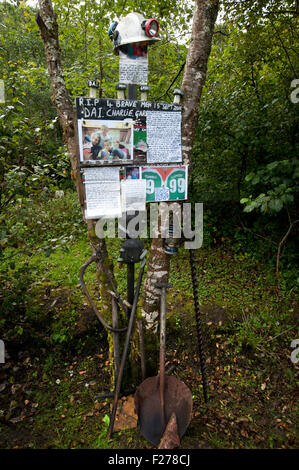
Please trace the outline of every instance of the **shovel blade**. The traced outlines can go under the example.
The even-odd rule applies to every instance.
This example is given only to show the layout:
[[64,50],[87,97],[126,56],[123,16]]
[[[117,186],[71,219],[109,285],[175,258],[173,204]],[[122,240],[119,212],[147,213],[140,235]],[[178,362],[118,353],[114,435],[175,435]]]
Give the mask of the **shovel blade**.
[[192,394],[188,387],[174,376],[165,376],[164,405],[165,421],[163,418],[163,412],[161,408],[159,385],[159,376],[146,378],[138,388],[135,394],[135,408],[138,416],[141,434],[151,443],[156,446],[159,444],[172,413],[175,413],[176,417],[179,437],[181,439],[187,428],[191,420],[192,408]]

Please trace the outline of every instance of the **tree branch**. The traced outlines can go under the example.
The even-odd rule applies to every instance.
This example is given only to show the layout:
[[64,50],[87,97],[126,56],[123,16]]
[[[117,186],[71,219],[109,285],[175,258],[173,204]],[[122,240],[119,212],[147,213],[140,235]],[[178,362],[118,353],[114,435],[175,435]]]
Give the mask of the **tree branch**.
[[297,74],[296,70],[293,65],[291,59],[287,50],[276,27],[273,21],[270,16],[271,15],[267,15],[267,16],[269,19],[273,29],[274,29],[281,44],[282,48],[283,49],[285,53],[291,69],[293,71],[295,79],[296,77],[297,79]]
[[224,32],[220,30],[217,30],[216,32],[215,30],[213,34],[220,34],[227,37],[230,37],[230,34]]
[[198,109],[201,97],[202,90],[206,79],[207,65],[211,49],[214,30],[219,8],[219,0],[197,0],[195,4],[190,45],[188,51],[186,62],[185,71],[182,84],[182,90],[184,94],[182,118],[183,125],[182,130],[182,142],[183,160],[185,164],[191,163],[192,151],[193,144],[198,118]]
[[279,265],[281,253],[281,249],[283,245],[288,237],[291,231],[295,224],[299,223],[299,219],[298,219],[293,222],[291,222],[291,220],[289,212],[287,208],[286,208],[288,215],[289,222],[289,226],[287,231],[283,237],[280,241],[278,245],[276,261],[276,275],[278,283],[278,289],[279,287]]

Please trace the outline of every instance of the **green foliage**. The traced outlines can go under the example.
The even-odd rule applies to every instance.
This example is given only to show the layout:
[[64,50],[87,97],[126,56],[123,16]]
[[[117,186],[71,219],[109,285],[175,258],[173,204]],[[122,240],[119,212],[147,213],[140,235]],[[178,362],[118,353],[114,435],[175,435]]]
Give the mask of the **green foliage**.
[[[65,193],[64,197],[60,198],[55,198],[53,190],[45,186],[40,194],[38,187],[38,197],[34,197],[34,194],[29,198],[27,193],[25,198],[19,197],[1,217],[0,245],[1,249],[0,256],[6,258],[4,250],[8,248],[16,249],[22,252],[27,251],[32,253],[32,248],[36,253],[43,252],[48,256],[57,248],[67,251],[68,242],[84,232],[84,226],[79,205],[76,199],[76,194],[72,191]],[[42,175],[47,168],[41,168]],[[31,194],[34,188],[30,188]]]
[[[70,245],[75,238],[79,238],[84,231],[84,227],[76,195],[73,191],[68,193],[62,198],[54,198],[49,190],[43,199],[39,200],[26,198],[23,202],[19,201],[5,210],[6,220],[2,219],[1,246],[0,292],[1,306],[1,325],[7,333],[2,337],[14,342],[22,335],[22,341],[27,341],[29,337],[39,343],[50,341],[60,347],[67,341],[71,347],[77,319],[76,304],[76,296],[69,302],[65,316],[53,316],[51,323],[47,317],[47,308],[40,302],[40,297],[48,288],[49,282],[69,284],[72,289],[78,284],[78,274],[79,268],[87,254],[82,250],[83,258],[75,263],[73,254],[69,255]],[[50,258],[56,256],[57,266],[50,269],[51,263]],[[50,334],[46,339],[39,331]],[[61,266],[63,258],[68,256],[65,264]],[[69,267],[72,263],[74,267],[74,273]]]
[[[298,193],[298,118],[297,105],[291,102],[291,82],[296,76],[295,72],[298,61],[294,47],[297,38],[296,16],[285,11],[294,9],[293,2],[271,1],[253,2],[224,1],[224,13],[222,24],[216,25],[213,46],[209,61],[208,76],[199,111],[199,121],[194,149],[192,180],[189,194],[194,202],[202,201],[207,215],[203,238],[209,243],[229,237],[237,249],[242,235],[243,249],[262,258],[268,249],[267,259],[273,260],[279,242],[287,231],[290,221],[298,219],[298,210],[295,203]],[[298,262],[294,255],[297,225],[289,236],[282,262],[286,266]],[[241,212],[240,200],[245,207],[245,212]]]
[[[296,158],[296,134],[298,127],[298,119],[295,107],[290,101],[290,85],[293,75],[287,60],[278,44],[271,25],[266,20],[263,26],[252,26],[249,30],[233,25],[218,26],[220,30],[229,36],[216,35],[209,65],[208,78],[201,106],[197,140],[195,148],[195,182],[199,187],[199,194],[205,201],[222,200],[237,200],[242,192],[246,174],[274,161]],[[282,29],[283,39],[290,41],[291,31]],[[213,185],[209,184],[213,178]]]
[[299,175],[299,159],[290,159],[288,160],[276,161],[269,164],[255,173],[251,173],[246,176],[245,181],[251,184],[254,188],[263,186],[267,189],[267,193],[261,193],[255,198],[243,198],[240,202],[246,205],[244,211],[246,212],[250,212],[255,209],[259,209],[263,214],[269,211],[276,212],[280,212],[284,206],[292,205],[299,191],[298,177]]
[[99,434],[93,445],[93,448],[98,449],[103,449],[110,448],[112,443],[107,440],[107,434],[109,426],[110,421],[110,417],[106,414],[102,420],[104,424],[103,423],[102,429]]

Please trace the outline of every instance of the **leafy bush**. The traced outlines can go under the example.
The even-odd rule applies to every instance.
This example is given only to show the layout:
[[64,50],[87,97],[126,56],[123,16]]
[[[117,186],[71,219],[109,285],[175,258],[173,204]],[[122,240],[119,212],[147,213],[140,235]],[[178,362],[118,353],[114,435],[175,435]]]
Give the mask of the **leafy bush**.
[[299,173],[299,160],[294,158],[280,161],[274,161],[255,172],[251,172],[246,176],[245,181],[250,184],[253,190],[258,193],[261,189],[265,191],[255,196],[251,196],[248,198],[242,198],[240,202],[245,205],[244,212],[250,212],[255,209],[259,209],[263,213],[269,212],[278,213],[285,207],[291,206],[299,192],[299,185],[298,181]]

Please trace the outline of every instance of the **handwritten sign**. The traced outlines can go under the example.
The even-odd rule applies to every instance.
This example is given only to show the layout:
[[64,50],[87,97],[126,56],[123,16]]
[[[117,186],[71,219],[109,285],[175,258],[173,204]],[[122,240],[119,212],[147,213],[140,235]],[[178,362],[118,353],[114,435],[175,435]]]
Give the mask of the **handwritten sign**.
[[112,168],[107,167],[103,168],[86,168],[84,171],[84,178],[86,201],[85,217],[88,219],[96,219],[103,216],[113,218],[121,216],[122,211],[121,208],[121,199],[119,175],[119,167],[114,167]]
[[171,163],[181,161],[181,115],[178,113],[163,111],[158,112],[148,111],[146,117],[147,143],[148,147],[147,158],[147,163]]
[[126,84],[137,84],[146,85],[148,77],[148,59],[147,54],[140,56],[130,56],[119,51],[119,82]]

